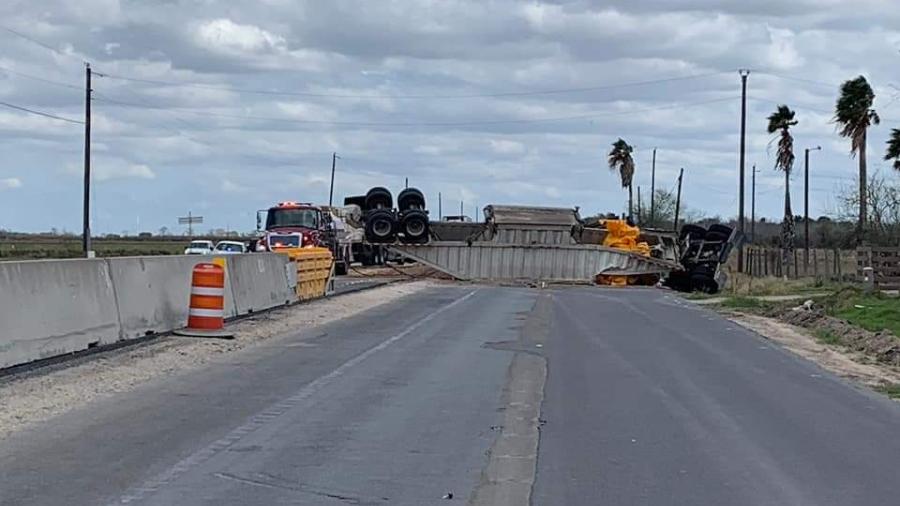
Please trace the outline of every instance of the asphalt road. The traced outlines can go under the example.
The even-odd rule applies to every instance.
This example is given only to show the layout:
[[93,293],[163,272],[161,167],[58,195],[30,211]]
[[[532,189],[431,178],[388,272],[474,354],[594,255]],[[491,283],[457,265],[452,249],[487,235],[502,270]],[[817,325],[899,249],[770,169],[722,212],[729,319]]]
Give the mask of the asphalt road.
[[889,400],[854,387],[708,311],[661,291],[578,288],[546,290],[448,285],[376,308],[363,314],[227,356],[211,366],[96,403],[0,441],[0,505],[122,504],[165,505],[311,504],[412,505],[446,504],[625,505],[855,505],[898,503],[895,480],[900,462],[900,408]]
[[343,276],[336,276],[334,284],[334,294],[338,295],[371,288],[383,285],[396,280],[398,278],[384,277],[365,277]]

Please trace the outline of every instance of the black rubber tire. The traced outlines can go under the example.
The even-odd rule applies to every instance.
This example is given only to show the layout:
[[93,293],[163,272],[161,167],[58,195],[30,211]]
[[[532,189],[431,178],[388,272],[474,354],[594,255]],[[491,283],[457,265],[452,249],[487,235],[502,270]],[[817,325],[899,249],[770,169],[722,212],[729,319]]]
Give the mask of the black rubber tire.
[[712,277],[705,275],[700,275],[696,274],[691,276],[691,284],[692,290],[708,294],[714,294],[718,292],[719,288],[717,283]]
[[719,231],[710,230],[706,235],[705,240],[708,241],[720,241],[724,242],[727,241],[731,234],[724,234]]
[[408,211],[402,215],[399,226],[400,237],[402,242],[407,243],[424,243],[428,242],[429,234],[429,222],[427,214],[423,211],[417,210]]
[[715,233],[724,236],[726,241],[731,235],[734,229],[727,226],[719,224],[713,224],[708,227],[708,234]]
[[344,261],[340,261],[335,263],[335,275],[345,275],[349,272],[349,267],[348,262]]
[[365,197],[365,210],[390,209],[393,207],[393,201],[391,192],[387,189],[383,187],[374,187],[368,191]]
[[700,240],[705,238],[706,234],[706,230],[702,227],[697,225],[688,224],[682,226],[679,235],[679,240],[684,240],[689,233],[692,240]]
[[401,212],[417,209],[424,210],[426,206],[424,194],[416,188],[406,188],[399,193],[397,199],[398,210]]
[[392,243],[395,241],[397,232],[397,222],[392,211],[385,209],[380,209],[367,213],[365,220],[365,236],[367,241],[371,243]]

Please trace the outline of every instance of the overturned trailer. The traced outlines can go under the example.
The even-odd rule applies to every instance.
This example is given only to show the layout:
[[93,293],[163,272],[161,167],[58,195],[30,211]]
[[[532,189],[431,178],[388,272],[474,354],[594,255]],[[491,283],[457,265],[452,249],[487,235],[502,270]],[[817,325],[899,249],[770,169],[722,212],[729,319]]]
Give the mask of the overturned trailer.
[[461,280],[507,282],[547,282],[592,283],[598,275],[633,276],[663,276],[681,266],[660,246],[658,255],[649,257],[623,250],[601,246],[595,230],[585,226],[576,209],[563,208],[490,205],[484,209],[485,219],[483,223],[453,223],[435,222],[431,224],[432,241],[426,244],[396,244],[388,247],[398,254],[436,269]]

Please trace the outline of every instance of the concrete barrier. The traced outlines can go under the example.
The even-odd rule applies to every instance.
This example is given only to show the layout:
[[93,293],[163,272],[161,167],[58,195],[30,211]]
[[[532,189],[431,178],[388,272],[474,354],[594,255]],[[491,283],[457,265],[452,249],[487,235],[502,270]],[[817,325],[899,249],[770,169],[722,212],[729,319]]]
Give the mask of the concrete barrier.
[[120,328],[114,290],[106,260],[40,260],[42,261],[0,262],[0,369],[39,359],[80,351],[96,344],[108,344],[118,340]]
[[[198,263],[213,261],[213,256],[158,256],[94,259],[0,262],[0,369],[41,359],[84,350],[90,347],[139,337],[152,333],[168,332],[185,326],[187,321],[192,268]],[[284,254],[251,254],[226,256],[225,317],[232,317],[283,305],[297,300],[295,267]]]
[[[188,316],[192,268],[199,263],[212,261],[213,257],[187,255],[183,256],[132,257],[112,258],[107,260],[116,294],[121,324],[121,339],[131,339],[154,333],[166,332],[185,326]],[[225,299],[225,318],[233,317],[239,314],[235,309],[234,300],[230,286],[228,274],[226,272]]]
[[270,253],[262,253],[247,255],[234,255],[228,257],[226,270],[233,293],[235,308],[238,314],[245,314],[287,304],[297,300],[287,270],[293,267],[286,255]]

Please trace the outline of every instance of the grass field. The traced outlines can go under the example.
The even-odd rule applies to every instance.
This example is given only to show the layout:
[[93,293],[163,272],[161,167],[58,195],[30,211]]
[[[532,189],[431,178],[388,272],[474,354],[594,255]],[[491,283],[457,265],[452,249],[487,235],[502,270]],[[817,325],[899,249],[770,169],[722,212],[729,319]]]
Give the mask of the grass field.
[[900,298],[877,294],[863,294],[857,291],[844,290],[828,298],[825,302],[828,314],[848,321],[853,324],[871,331],[889,330],[900,337]]
[[[76,258],[82,256],[82,247],[80,238],[74,237],[18,237],[14,238],[0,239],[0,261],[44,259]],[[132,256],[145,255],[169,255],[182,254],[189,241],[181,238],[137,238],[107,239],[97,238],[91,242],[98,257]]]

